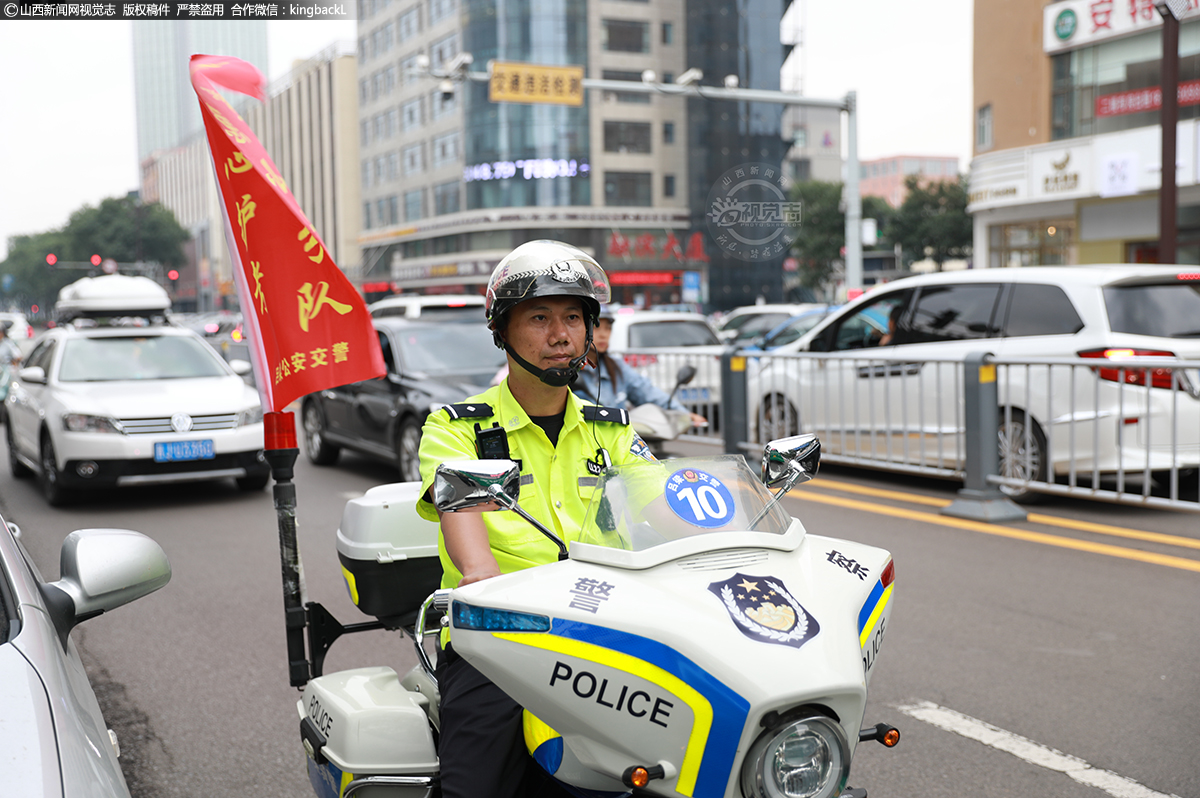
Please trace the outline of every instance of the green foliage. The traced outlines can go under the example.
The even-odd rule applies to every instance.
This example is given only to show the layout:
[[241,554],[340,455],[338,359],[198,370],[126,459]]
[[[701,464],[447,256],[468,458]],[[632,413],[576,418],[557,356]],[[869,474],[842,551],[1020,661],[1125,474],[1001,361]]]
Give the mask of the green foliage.
[[[842,249],[845,245],[845,213],[842,201],[844,185],[839,182],[807,181],[793,186],[792,199],[801,203],[801,226],[795,229],[797,237],[791,247],[800,263],[799,271],[802,284],[811,288],[823,288],[833,282],[835,265],[843,261]],[[893,211],[885,201],[877,197],[864,197],[862,201],[862,218],[875,218],[881,236]],[[881,241],[877,246],[889,246]]]
[[932,259],[940,270],[945,261],[969,257],[972,251],[973,231],[972,219],[966,211],[968,190],[965,180],[960,176],[957,180],[933,183],[923,187],[917,175],[906,177],[907,197],[899,209],[893,214],[885,232],[889,239],[902,245],[905,266],[926,258]]
[[132,197],[104,199],[98,207],[84,206],[72,214],[66,226],[58,230],[14,237],[10,243],[8,256],[0,265],[0,274],[13,274],[12,284],[8,292],[0,292],[0,303],[27,307],[35,303],[48,307],[52,305],[62,287],[88,274],[84,271],[49,267],[45,259],[48,253],[54,253],[61,263],[85,263],[94,253],[121,263],[157,262],[166,267],[178,267],[185,263],[183,245],[191,236],[179,225],[171,211],[159,204],[140,204]]

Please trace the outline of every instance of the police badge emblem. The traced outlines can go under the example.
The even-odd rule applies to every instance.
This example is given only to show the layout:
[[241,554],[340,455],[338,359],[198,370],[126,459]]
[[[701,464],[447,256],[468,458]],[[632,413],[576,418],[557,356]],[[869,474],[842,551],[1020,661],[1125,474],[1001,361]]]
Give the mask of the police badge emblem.
[[550,267],[551,275],[555,280],[566,283],[577,281],[586,277],[586,273],[582,266],[575,261],[569,260],[553,262]]
[[745,636],[762,642],[800,647],[820,631],[819,623],[799,603],[783,585],[781,580],[773,577],[751,577],[738,573],[724,581],[711,583],[707,589],[719,598],[737,627]]

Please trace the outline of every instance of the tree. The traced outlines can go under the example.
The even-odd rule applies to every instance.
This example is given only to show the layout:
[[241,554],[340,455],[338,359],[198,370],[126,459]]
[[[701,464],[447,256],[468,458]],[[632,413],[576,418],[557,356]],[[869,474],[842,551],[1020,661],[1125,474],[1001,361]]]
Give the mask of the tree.
[[971,218],[967,211],[967,184],[961,176],[955,180],[921,185],[919,176],[913,175],[904,180],[908,193],[905,200],[892,216],[885,233],[889,239],[901,245],[905,265],[927,258],[935,262],[939,271],[947,260],[969,257],[972,251],[973,227]]
[[179,225],[171,211],[157,203],[141,204],[132,196],[105,199],[96,207],[85,206],[74,212],[64,228],[40,233],[16,236],[11,239],[8,256],[0,265],[0,274],[11,274],[13,279],[8,289],[0,293],[2,303],[26,306],[37,303],[45,307],[52,305],[62,287],[84,276],[86,272],[50,267],[46,261],[46,255],[53,252],[61,262],[86,262],[94,253],[124,263],[156,261],[167,267],[177,267],[185,264],[183,245],[191,236]]
[[[845,214],[842,183],[815,181],[806,181],[795,185],[792,194],[792,200],[801,202],[801,225],[793,231],[798,235],[791,248],[799,261],[801,284],[811,288],[823,288],[835,281],[834,266],[844,260],[843,250],[845,245]],[[885,229],[893,209],[879,197],[864,197],[862,201],[862,218],[875,218],[880,232]]]

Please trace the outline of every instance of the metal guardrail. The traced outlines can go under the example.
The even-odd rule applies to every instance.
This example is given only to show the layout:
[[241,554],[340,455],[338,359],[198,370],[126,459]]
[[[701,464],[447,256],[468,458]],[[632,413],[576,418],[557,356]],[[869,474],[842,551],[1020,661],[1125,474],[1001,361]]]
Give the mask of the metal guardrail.
[[660,387],[670,387],[677,367],[690,362],[699,371],[685,402],[713,422],[705,433],[683,436],[689,441],[720,445],[729,453],[756,454],[768,440],[802,432],[815,432],[822,440],[822,460],[833,463],[961,480],[965,486],[959,499],[981,503],[983,518],[1013,517],[1004,497],[1043,493],[1199,513],[1197,470],[1200,465],[1200,362],[1167,358],[1099,359],[1085,358],[996,358],[982,351],[957,359],[917,360],[872,352],[775,354],[728,349],[719,361],[714,355],[637,350],[642,370]]

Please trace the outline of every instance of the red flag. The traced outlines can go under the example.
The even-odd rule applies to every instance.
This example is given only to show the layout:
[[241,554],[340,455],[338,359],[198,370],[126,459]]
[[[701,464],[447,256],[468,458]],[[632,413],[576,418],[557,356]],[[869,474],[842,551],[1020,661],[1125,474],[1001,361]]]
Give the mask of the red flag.
[[295,200],[266,151],[247,124],[218,92],[215,84],[263,100],[264,77],[253,65],[232,57],[193,55],[190,61],[191,82],[198,95],[221,196],[221,204],[236,286],[249,335],[259,394],[265,411],[279,412],[297,397],[324,389],[385,375],[386,371],[377,336],[362,298],[336,264]]

